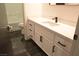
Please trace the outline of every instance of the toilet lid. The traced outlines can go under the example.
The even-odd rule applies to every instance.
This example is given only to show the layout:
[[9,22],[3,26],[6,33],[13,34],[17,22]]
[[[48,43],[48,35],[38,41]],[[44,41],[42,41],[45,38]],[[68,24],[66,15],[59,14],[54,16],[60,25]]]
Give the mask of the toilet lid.
[[19,27],[23,27],[24,24],[23,23],[19,23]]

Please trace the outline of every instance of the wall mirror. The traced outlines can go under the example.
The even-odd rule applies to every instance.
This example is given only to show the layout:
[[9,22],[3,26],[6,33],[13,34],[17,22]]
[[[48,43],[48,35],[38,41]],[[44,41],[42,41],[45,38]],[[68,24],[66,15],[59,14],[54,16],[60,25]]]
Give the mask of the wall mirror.
[[49,3],[49,5],[79,5],[79,3]]

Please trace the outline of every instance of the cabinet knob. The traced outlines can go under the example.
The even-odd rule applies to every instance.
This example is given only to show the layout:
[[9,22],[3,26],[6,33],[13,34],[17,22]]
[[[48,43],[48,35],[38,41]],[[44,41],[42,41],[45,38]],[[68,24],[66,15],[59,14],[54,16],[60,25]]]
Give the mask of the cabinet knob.
[[74,40],[77,40],[78,39],[78,35],[76,33],[74,36]]
[[52,53],[56,52],[55,51],[55,44],[52,48]]
[[30,37],[33,37],[31,34]]
[[32,24],[28,24],[31,26],[32,26]]
[[44,41],[42,40],[43,38],[44,37],[40,36],[40,42]]
[[31,29],[28,30],[33,31]]

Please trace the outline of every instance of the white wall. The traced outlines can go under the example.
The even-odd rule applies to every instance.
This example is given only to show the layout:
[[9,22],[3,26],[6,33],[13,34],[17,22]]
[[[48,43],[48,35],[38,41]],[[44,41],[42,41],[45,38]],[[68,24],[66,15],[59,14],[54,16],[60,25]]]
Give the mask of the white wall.
[[28,17],[41,17],[42,15],[42,5],[39,3],[29,3],[26,5],[28,5],[27,10],[28,8],[27,13],[28,11]]
[[6,12],[5,5],[4,3],[0,3],[0,26],[3,26],[8,25]]
[[8,23],[14,23],[23,22],[23,8],[22,3],[5,3],[6,10],[7,14]]

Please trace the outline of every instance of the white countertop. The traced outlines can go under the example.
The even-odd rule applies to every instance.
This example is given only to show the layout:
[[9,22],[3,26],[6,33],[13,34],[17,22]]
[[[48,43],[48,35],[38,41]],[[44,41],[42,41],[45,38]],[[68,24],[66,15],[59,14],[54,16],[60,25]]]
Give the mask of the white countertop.
[[59,25],[56,25],[50,26],[50,24],[44,23],[42,22],[50,21],[48,22],[52,22],[52,20],[46,18],[36,17],[32,17],[30,18],[29,19],[29,20],[33,20],[32,21],[41,25],[49,29],[62,35],[66,37],[68,37],[68,38],[73,40],[73,38],[75,31],[75,27],[70,26],[66,24],[60,23],[56,23]]

